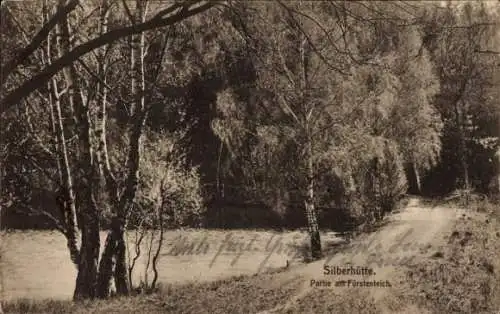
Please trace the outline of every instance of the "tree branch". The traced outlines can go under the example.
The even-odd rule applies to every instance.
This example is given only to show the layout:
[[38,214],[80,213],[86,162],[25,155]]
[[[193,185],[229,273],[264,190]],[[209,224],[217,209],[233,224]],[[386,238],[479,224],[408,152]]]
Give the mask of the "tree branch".
[[50,220],[53,224],[56,230],[60,231],[65,237],[67,234],[66,229],[64,225],[61,222],[61,221],[51,214],[50,213],[43,210],[36,209],[31,206],[26,206],[26,209],[30,210],[28,211],[30,212],[24,213],[28,216],[43,216]]
[[76,8],[80,1],[78,0],[70,0],[66,5],[61,7],[51,19],[47,22],[26,47],[3,67],[2,75],[0,77],[0,84],[3,85],[9,75],[25,60],[38,48],[47,37],[51,30],[60,22],[65,19],[68,14]]
[[148,30],[169,26],[179,22],[202,12],[206,11],[217,4],[213,2],[208,2],[192,9],[181,10],[178,14],[161,19],[155,17],[143,23],[112,30],[96,38],[78,46],[52,63],[39,73],[12,91],[0,101],[0,114],[17,104],[25,97],[35,90],[42,86],[52,77],[62,69],[76,61],[77,59],[93,50],[116,40],[132,35],[141,33]]
[[283,107],[282,108],[285,113],[289,113],[300,127],[303,127],[303,125],[298,117],[294,112],[282,94],[280,93],[278,96],[279,100]]
[[500,55],[500,51],[486,50],[474,50],[475,53],[490,54],[495,54]]

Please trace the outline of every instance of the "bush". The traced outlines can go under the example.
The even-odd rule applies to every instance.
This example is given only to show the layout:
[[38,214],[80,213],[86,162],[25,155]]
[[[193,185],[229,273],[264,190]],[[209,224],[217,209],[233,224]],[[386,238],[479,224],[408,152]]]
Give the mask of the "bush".
[[137,226],[142,219],[145,226],[158,227],[158,221],[153,221],[157,216],[155,212],[160,209],[163,215],[164,228],[185,227],[199,227],[201,223],[204,209],[200,183],[200,176],[197,168],[187,169],[184,155],[175,144],[177,139],[172,135],[162,134],[158,135],[150,135],[144,144],[144,151],[140,166],[140,179],[135,211],[131,214],[131,224]]
[[[364,164],[358,172],[357,176],[358,180],[358,190],[348,195],[350,207],[356,213],[360,220],[369,221],[377,221],[382,219],[384,215],[393,210],[405,194],[407,190],[407,182],[402,160],[397,145],[386,140],[383,145],[383,149],[379,151],[375,151],[373,158]],[[358,213],[361,208],[362,212]]]

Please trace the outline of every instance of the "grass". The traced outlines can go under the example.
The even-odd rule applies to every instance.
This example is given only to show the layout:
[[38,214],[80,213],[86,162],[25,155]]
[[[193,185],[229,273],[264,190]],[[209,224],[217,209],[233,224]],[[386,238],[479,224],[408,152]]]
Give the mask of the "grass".
[[89,301],[81,303],[74,303],[70,301],[60,301],[46,300],[36,301],[24,299],[4,304],[4,313],[51,313],[55,314],[74,313],[255,313],[284,302],[299,286],[301,282],[292,282],[284,286],[277,287],[261,284],[271,279],[275,272],[270,273],[251,276],[240,276],[224,280],[200,284],[170,285],[162,286],[159,293],[148,295],[141,295],[130,297],[122,297],[101,301]]
[[377,307],[374,299],[360,292],[359,290],[354,289],[345,295],[332,294],[332,292],[328,290],[318,290],[314,291],[298,301],[296,306],[286,312],[287,314],[312,313],[358,313],[369,314],[382,313]]
[[[210,283],[201,284],[175,285],[162,286],[159,293],[129,297],[114,298],[103,301],[91,301],[80,303],[74,303],[70,301],[56,301],[50,300],[36,301],[24,299],[7,303],[4,307],[5,313],[45,313],[49,314],[90,313],[218,313],[257,313],[284,303],[302,286],[302,281],[298,280],[276,287],[264,284],[272,280],[273,273],[254,276],[242,276]],[[328,290],[316,290],[301,299],[292,309],[279,313],[364,313],[384,313],[370,297],[366,296],[358,290],[354,290],[342,296],[333,294]]]
[[[500,309],[500,207],[498,203],[476,198],[467,208],[467,213],[460,217],[454,229],[446,235],[448,243],[443,249],[433,252],[425,262],[417,265],[409,265],[406,275],[406,282],[407,288],[400,296],[401,300],[415,303],[433,313],[497,313]],[[456,200],[455,206],[463,201]]]

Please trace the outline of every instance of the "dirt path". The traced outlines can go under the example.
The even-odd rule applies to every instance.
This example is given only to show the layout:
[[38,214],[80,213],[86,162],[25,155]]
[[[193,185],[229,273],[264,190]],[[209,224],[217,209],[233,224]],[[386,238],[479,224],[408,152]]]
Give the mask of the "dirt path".
[[[417,261],[422,258],[428,258],[439,250],[440,246],[444,245],[444,236],[452,227],[456,219],[462,215],[462,211],[444,207],[431,207],[422,205],[417,198],[411,199],[407,207],[399,213],[389,217],[387,225],[372,234],[366,234],[355,240],[343,251],[331,257],[309,264],[295,267],[284,273],[278,274],[269,284],[279,286],[298,280],[304,280],[303,285],[289,301],[274,308],[260,313],[270,313],[285,312],[289,309],[292,309],[297,302],[316,289],[329,289],[336,294],[341,294],[351,290],[346,288],[353,288],[354,282],[374,281],[392,285],[388,287],[354,287],[368,292],[375,300],[379,300],[396,290],[401,293],[401,289],[398,285],[402,279],[402,266],[411,261]],[[359,274],[339,275],[325,274],[324,265],[329,265],[332,271],[336,266],[345,268],[352,266]],[[372,269],[373,273],[367,276],[368,269]],[[346,286],[335,286],[341,284],[344,279]],[[329,281],[331,286],[325,287]],[[365,275],[360,275],[363,270]]]

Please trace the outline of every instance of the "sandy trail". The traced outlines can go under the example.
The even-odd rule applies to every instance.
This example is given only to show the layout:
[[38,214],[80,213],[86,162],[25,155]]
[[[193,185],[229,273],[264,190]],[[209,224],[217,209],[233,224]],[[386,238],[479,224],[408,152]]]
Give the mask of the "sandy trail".
[[[355,240],[344,250],[334,255],[310,264],[293,267],[288,271],[277,275],[270,284],[278,287],[296,280],[304,280],[303,284],[294,296],[286,303],[261,313],[272,313],[281,312],[293,307],[296,302],[315,289],[329,289],[336,294],[344,293],[352,288],[353,281],[374,281],[389,282],[392,287],[354,287],[366,291],[377,301],[395,290],[402,291],[398,287],[402,277],[402,266],[412,261],[427,257],[438,251],[440,246],[445,245],[444,236],[452,227],[456,219],[462,215],[464,211],[443,207],[431,207],[422,205],[418,198],[413,198],[404,210],[387,218],[389,222],[379,230],[370,234],[366,234]],[[373,269],[374,275],[324,275],[324,265],[344,267],[361,267]],[[312,284],[312,280],[319,282],[331,281],[331,287],[319,286]],[[346,280],[349,286],[335,286],[336,282],[340,284],[342,280]]]

